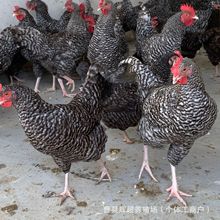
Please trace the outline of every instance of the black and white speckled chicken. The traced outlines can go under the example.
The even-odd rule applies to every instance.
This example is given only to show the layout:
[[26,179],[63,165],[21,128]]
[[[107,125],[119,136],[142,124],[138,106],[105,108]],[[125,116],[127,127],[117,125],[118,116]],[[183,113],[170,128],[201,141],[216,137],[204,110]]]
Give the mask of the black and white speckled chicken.
[[17,26],[20,27],[28,27],[30,26],[36,29],[40,30],[40,29],[39,25],[38,27],[33,17],[28,11],[28,10],[25,9],[16,5],[15,7],[14,5],[13,17],[14,15],[19,22]]
[[148,1],[144,4],[143,5],[149,10],[151,17],[157,17],[158,23],[157,27],[156,28],[157,32],[160,33],[162,31],[163,27],[167,21],[171,16],[175,14],[176,13],[172,11],[168,2],[168,0],[155,0],[153,1]]
[[[60,32],[65,31],[66,28],[68,24],[69,20],[71,16],[71,11],[67,10],[63,13],[59,20],[58,20],[51,18],[51,17],[48,12],[48,7],[46,4],[46,3],[41,0],[29,0],[31,1],[27,1],[26,5],[29,10],[35,10],[36,12],[36,16],[37,24],[41,29],[42,31],[52,33],[56,33]],[[72,4],[72,0],[67,0],[65,4],[66,5],[70,5]]]
[[136,29],[137,24],[137,20],[139,8],[139,6],[133,6],[130,0],[123,0],[120,2],[116,2],[114,5],[116,8],[118,12],[119,17],[123,27],[124,31],[126,32],[131,30],[135,31]]
[[[34,62],[38,62],[41,66],[38,65],[36,69],[39,70],[43,67],[53,74],[53,83],[52,90],[55,90],[55,75],[57,78],[62,90],[64,96],[72,96],[72,94],[67,94],[62,79],[68,80],[68,84],[73,84],[72,91],[75,89],[75,85],[74,80],[70,78],[71,73],[76,67],[76,60],[81,59],[85,55],[86,55],[91,35],[87,29],[87,24],[80,16],[79,6],[73,3],[74,10],[68,25],[66,31],[52,35],[46,35],[35,29],[30,27],[26,28],[14,28],[14,33],[20,44],[23,49],[28,52],[25,56],[29,57],[28,59],[34,60]],[[38,91],[39,81],[40,83],[41,76],[38,76],[35,88],[36,91]]]
[[81,4],[80,3],[81,11],[84,11],[85,13],[85,15],[89,16],[93,16],[95,21],[97,21],[99,16],[99,15],[94,13],[93,10],[90,0],[83,0]]
[[[144,98],[143,111],[139,126],[139,131],[144,143],[144,158],[139,177],[140,177],[144,169],[146,169],[155,181],[148,162],[148,154],[147,150],[148,146],[157,147],[166,144],[170,144],[167,157],[171,166],[172,176],[172,186],[166,190],[171,193],[168,198],[177,197],[185,206],[186,203],[181,196],[191,196],[178,190],[175,168],[189,152],[196,139],[208,133],[217,118],[217,106],[214,100],[207,93],[198,68],[194,62],[186,57],[184,60],[179,51],[176,51],[177,58],[175,60],[171,69],[173,76],[173,85],[161,86],[150,91],[147,96],[143,92]],[[143,82],[140,77],[138,82],[141,88]],[[147,84],[144,84],[148,92]]]
[[180,50],[181,46],[182,40],[188,28],[193,25],[196,19],[198,19],[195,11],[193,7],[186,5],[181,5],[181,12],[177,13],[168,19],[161,33],[153,36],[145,41],[143,45],[142,52],[142,59],[145,64],[156,66],[161,66],[161,72],[160,70],[161,75],[165,80],[169,80],[170,72],[170,67],[167,62],[163,65],[161,61],[161,57],[166,57],[166,55],[170,56],[175,50]]
[[110,0],[99,0],[99,8],[103,14],[100,15],[96,24],[94,32],[89,45],[88,54],[88,58],[91,64],[97,63],[102,67],[106,77],[108,77],[112,80],[119,75],[124,74],[124,68],[118,68],[118,65],[121,60],[125,58],[125,56],[128,51],[128,46],[125,40],[125,34],[122,28],[120,20],[117,15],[117,11],[113,4]]
[[[197,10],[197,14],[199,18],[194,24],[187,32],[184,37],[181,46],[181,50],[182,54],[184,57],[193,58],[195,57],[198,50],[202,47],[202,43],[200,40],[202,33],[204,33],[207,29],[208,28],[209,30],[209,24],[212,23],[213,23],[212,14],[215,13],[220,5],[218,0],[217,1],[213,1],[208,4],[207,5],[205,10]],[[197,30],[191,30],[193,31],[190,30],[191,28],[194,29],[194,25],[195,26]]]
[[142,60],[142,49],[141,49],[144,45],[145,41],[151,37],[155,34],[157,34],[157,32],[155,29],[155,28],[157,25],[158,24],[157,17],[153,17],[153,19],[150,14],[145,5],[142,4],[140,7],[141,7],[141,10],[139,12],[137,21],[136,36],[136,52],[135,57],[136,57],[140,60]]
[[[106,85],[107,81],[103,78],[99,72],[98,67],[94,65],[90,67],[87,76],[87,78],[80,91],[72,100],[70,103],[61,105],[61,104],[52,105],[41,99],[39,95],[32,90],[26,87],[17,85],[7,87],[3,92],[1,89],[0,100],[0,105],[4,107],[9,107],[13,104],[17,111],[20,122],[28,138],[35,149],[45,154],[52,156],[55,162],[62,170],[65,174],[65,185],[64,192],[59,195],[62,196],[62,202],[68,196],[73,197],[73,196],[68,187],[68,174],[70,170],[72,162],[83,161],[88,162],[93,160],[97,161],[101,158],[101,154],[105,151],[105,145],[107,138],[104,129],[100,124],[102,108],[102,101],[106,95]],[[102,173],[100,178],[100,182],[106,175],[111,182],[110,176],[102,161]]]

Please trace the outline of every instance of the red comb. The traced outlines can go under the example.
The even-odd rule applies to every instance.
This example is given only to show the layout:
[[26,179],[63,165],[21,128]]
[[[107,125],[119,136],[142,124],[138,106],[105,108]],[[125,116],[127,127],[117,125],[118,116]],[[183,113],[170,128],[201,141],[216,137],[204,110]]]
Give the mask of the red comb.
[[102,4],[103,6],[104,0],[100,0],[98,6],[98,8],[101,8]]
[[3,87],[1,83],[0,84],[0,92],[2,92]]
[[80,9],[80,11],[85,11],[85,7],[84,3],[80,3],[79,7]]
[[171,71],[174,76],[177,76],[179,73],[179,67],[183,60],[183,57],[180,51],[176,50],[175,52],[174,50],[174,54],[178,56],[178,57],[172,67],[171,66]]
[[14,11],[16,11],[20,9],[20,7],[16,5],[15,7],[14,5]]
[[67,0],[65,4],[65,6],[72,3],[72,0]]
[[181,5],[180,9],[182,12],[186,12],[190,14],[192,17],[196,15],[195,9],[191,6],[186,4],[182,4],[184,5]]

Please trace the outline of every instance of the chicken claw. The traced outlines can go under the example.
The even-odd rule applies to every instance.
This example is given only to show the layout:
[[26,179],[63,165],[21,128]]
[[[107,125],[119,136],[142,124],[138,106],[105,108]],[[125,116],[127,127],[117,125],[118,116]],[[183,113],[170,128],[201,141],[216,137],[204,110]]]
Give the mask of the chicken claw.
[[68,85],[70,90],[71,86],[72,85],[71,93],[72,92],[75,90],[75,84],[74,80],[67,76],[63,76],[63,78],[67,80],[66,86],[67,85]]
[[142,173],[144,169],[148,172],[152,179],[156,182],[158,182],[158,180],[154,177],[148,162],[148,152],[147,147],[148,146],[144,145],[144,157],[141,169],[139,175],[139,180],[141,177]]
[[69,189],[65,189],[67,190],[63,190],[65,191],[59,194],[61,195],[58,195],[61,197],[61,201],[60,204],[61,206],[68,197],[75,199],[76,199],[73,194]]
[[57,196],[61,197],[61,201],[60,205],[62,205],[66,199],[66,198],[70,197],[76,200],[76,199],[72,192],[69,190],[68,185],[69,185],[68,183],[69,177],[67,172],[65,175],[65,184],[64,191]]
[[191,197],[192,195],[182,192],[183,191],[178,190],[178,187],[176,187],[172,185],[172,186],[167,189],[167,192],[170,192],[169,197],[168,195],[167,201],[168,201],[172,198],[170,197],[175,197],[185,206],[187,206],[187,204],[183,199],[181,196]]
[[67,92],[63,92],[63,97],[67,97],[72,98],[76,95],[74,94],[68,94]]
[[124,131],[124,137],[123,141],[128,144],[133,144],[134,142],[134,141],[130,139],[126,131]]
[[109,182],[111,182],[111,177],[109,173],[108,172],[107,168],[105,166],[105,162],[104,162],[100,159],[99,161],[101,165],[101,175],[99,181],[96,183],[98,184],[103,180],[105,179],[103,179],[106,175],[108,178]]
[[185,206],[187,206],[187,204],[183,199],[181,196],[185,196],[190,197],[193,195],[188,194],[178,190],[178,188],[176,176],[176,171],[174,166],[172,165],[171,164],[172,180],[172,186],[167,189],[168,192],[170,192],[170,196],[169,194],[167,201],[168,201],[172,198],[170,197],[175,197]]

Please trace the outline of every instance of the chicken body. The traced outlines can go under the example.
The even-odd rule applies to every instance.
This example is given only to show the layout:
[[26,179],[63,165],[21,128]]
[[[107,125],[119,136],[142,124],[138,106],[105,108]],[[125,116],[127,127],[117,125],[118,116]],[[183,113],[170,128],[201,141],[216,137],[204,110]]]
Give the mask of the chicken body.
[[88,52],[88,58],[91,64],[96,63],[103,67],[102,68],[106,76],[115,78],[119,75],[124,73],[124,68],[118,68],[118,65],[121,60],[125,58],[125,56],[128,51],[128,46],[125,40],[125,35],[121,23],[119,19],[116,15],[116,10],[112,2],[108,0],[108,4],[110,8],[107,14],[101,14],[98,19],[94,32],[89,45]]
[[[102,101],[105,96],[106,81],[98,72],[97,66],[92,66],[88,72],[86,81],[79,92],[69,104],[59,105],[60,104],[54,105],[50,104],[41,99],[39,95],[27,87],[15,85],[7,87],[6,92],[12,92],[16,95],[12,97],[13,104],[17,111],[20,122],[26,134],[34,148],[43,153],[52,156],[57,165],[62,169],[65,174],[69,172],[72,162],[83,161],[99,160],[105,149],[105,145],[107,138],[103,128],[100,124],[102,107],[101,108]],[[68,196],[67,194],[62,196]]]
[[[142,51],[142,59],[145,64],[161,67],[160,70],[161,77],[163,77],[165,81],[169,80],[170,71],[170,67],[167,62],[163,63],[161,61],[162,57],[167,57],[167,61],[168,60],[170,55],[176,50],[180,50],[182,41],[188,27],[185,23],[181,20],[183,16],[186,16],[184,12],[179,12],[169,18],[160,34],[154,35],[150,38],[145,40],[143,44]],[[191,24],[191,26],[194,22],[194,20],[192,17]]]
[[119,129],[124,132],[124,142],[128,143],[129,144],[133,143],[133,141],[129,139],[129,138],[126,132],[126,129],[137,125],[141,117],[141,111],[142,109],[141,104],[138,93],[138,86],[136,82],[125,82],[121,83],[113,83],[111,87],[111,94],[103,103],[103,105],[102,120],[107,127],[115,129]]
[[137,20],[139,8],[139,6],[134,7],[131,2],[130,0],[124,0],[121,2],[116,2],[114,5],[117,9],[120,20],[122,24],[123,28],[125,32],[132,30],[135,31],[136,29],[137,24]]
[[[142,6],[142,11],[141,9],[138,15],[136,33],[136,41],[137,39],[136,46],[136,53],[135,57],[136,57],[141,60],[142,60],[142,48],[144,45],[145,41],[151,37],[155,34],[157,34],[157,33],[152,23],[152,19],[149,13],[146,8],[147,7]],[[156,26],[156,23],[155,24]]]
[[[144,143],[144,150],[145,154],[143,163],[139,177],[140,178],[144,169],[146,169],[154,180],[157,181],[151,171],[148,161],[147,146],[159,147],[162,145],[168,144],[170,145],[167,156],[168,160],[171,165],[172,173],[172,186],[166,190],[171,192],[170,196],[176,196],[185,206],[186,203],[181,196],[191,196],[178,190],[175,171],[175,168],[189,152],[196,139],[207,134],[213,125],[217,117],[217,106],[214,100],[207,93],[198,69],[195,63],[186,57],[182,63],[181,69],[191,68],[191,74],[186,85],[163,85],[160,79],[153,77],[151,72],[147,71],[142,72],[137,72],[138,76],[137,78],[143,102],[143,110],[138,129],[141,137]],[[135,65],[134,70],[137,71],[141,61],[134,60],[134,58],[128,58],[126,62]],[[149,81],[145,80],[147,79],[152,79]]]
[[[76,10],[72,15],[67,28],[66,32],[59,33],[52,35],[47,35],[31,27],[25,28],[19,28],[15,29],[15,35],[19,43],[23,49],[25,54],[24,56],[29,60],[32,60],[37,67],[33,68],[36,70],[41,70],[35,72],[38,78],[35,89],[37,93],[40,79],[43,71],[42,67],[44,68],[58,78],[58,83],[59,81],[64,96],[71,96],[66,91],[61,78],[66,79],[69,83],[73,84],[72,92],[75,88],[74,81],[69,77],[76,66],[76,61],[84,56],[87,52],[90,39],[91,35],[87,30],[87,26],[85,22],[79,15],[79,11]],[[55,91],[55,83],[53,83],[53,88]]]
[[71,16],[71,13],[66,10],[62,15],[59,20],[58,20],[51,18],[51,17],[48,12],[48,7],[45,2],[44,2],[41,0],[32,0],[27,2],[27,7],[31,9],[36,11],[36,16],[37,24],[41,29],[42,31],[52,33],[56,33],[60,32],[65,31],[66,28],[68,24],[69,20]]

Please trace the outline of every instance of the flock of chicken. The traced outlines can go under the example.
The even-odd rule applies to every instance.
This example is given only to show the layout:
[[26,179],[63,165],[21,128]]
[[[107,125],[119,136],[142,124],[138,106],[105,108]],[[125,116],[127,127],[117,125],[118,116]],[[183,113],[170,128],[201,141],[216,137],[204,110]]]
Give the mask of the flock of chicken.
[[[124,142],[133,144],[126,132],[127,128],[138,125],[138,132],[144,144],[144,158],[139,177],[145,169],[154,180],[158,181],[153,175],[148,160],[148,146],[170,145],[167,157],[171,166],[172,176],[172,186],[166,190],[170,193],[168,199],[175,196],[186,206],[182,196],[191,196],[178,189],[175,168],[189,152],[196,139],[208,133],[217,118],[217,106],[214,100],[207,93],[198,67],[192,60],[183,56],[194,57],[198,49],[203,45],[207,52],[211,62],[217,66],[220,55],[220,28],[214,20],[215,15],[219,13],[220,5],[219,1],[177,1],[165,0],[161,1],[151,0],[133,7],[130,0],[114,3],[109,0],[100,0],[97,8],[102,12],[99,16],[94,14],[89,0],[85,0],[79,5],[70,0],[65,3],[65,11],[59,20],[55,20],[50,17],[47,6],[42,0],[29,0],[27,4],[27,9],[36,11],[36,22],[28,10],[15,6],[13,14],[19,21],[18,25],[4,29],[0,35],[0,72],[4,72],[10,77],[11,85],[3,87],[0,83],[0,106],[7,108],[13,105],[16,109],[22,126],[32,145],[40,152],[50,155],[65,174],[65,188],[61,194],[62,202],[68,197],[73,197],[68,185],[68,175],[72,162],[97,160],[102,164],[100,181],[106,176],[111,182],[111,178],[101,156],[105,149],[107,138],[101,120],[108,128],[116,128],[124,131]],[[68,104],[62,104],[53,105],[46,102],[39,96],[39,85],[41,78],[46,70],[53,75],[53,84],[51,90],[55,90],[55,83],[57,79],[64,95],[73,98]],[[30,61],[33,65],[33,71],[37,78],[34,91],[27,87],[12,82],[18,79],[18,73],[25,63]],[[133,30],[136,34],[136,53],[132,56],[128,56],[128,45],[124,32]],[[64,83],[64,79],[74,92],[75,86],[73,76],[76,71],[84,82],[75,94],[67,94]],[[121,76],[128,70],[136,74],[136,81],[124,81]],[[182,4],[184,2],[192,5]]]

